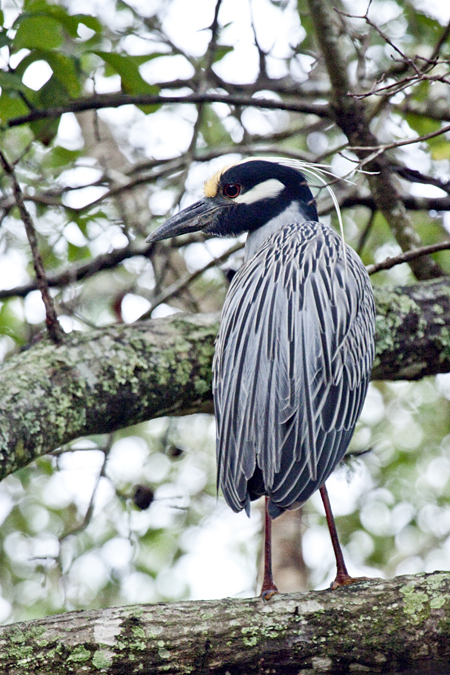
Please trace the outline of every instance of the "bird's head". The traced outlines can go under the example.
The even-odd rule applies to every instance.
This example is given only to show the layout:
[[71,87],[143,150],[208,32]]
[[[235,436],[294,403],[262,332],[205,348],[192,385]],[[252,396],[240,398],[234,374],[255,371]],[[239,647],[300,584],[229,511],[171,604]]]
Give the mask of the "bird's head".
[[218,171],[204,184],[204,198],[172,217],[153,232],[148,238],[148,243],[191,232],[199,231],[218,236],[236,236],[246,232],[254,232],[289,209],[294,208],[302,214],[304,220],[318,220],[315,201],[302,170],[302,163],[282,159],[254,158],[244,160]]

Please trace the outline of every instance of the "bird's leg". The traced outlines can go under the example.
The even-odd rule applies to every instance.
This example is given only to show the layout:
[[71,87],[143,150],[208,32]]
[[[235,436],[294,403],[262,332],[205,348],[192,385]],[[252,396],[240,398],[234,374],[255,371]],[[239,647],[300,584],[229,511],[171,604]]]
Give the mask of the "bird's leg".
[[265,517],[264,540],[264,574],[261,592],[261,596],[264,601],[268,601],[278,590],[273,580],[272,569],[272,549],[271,536],[272,520],[268,512],[268,498],[266,495],[265,500]]
[[348,574],[338,536],[336,526],[329,499],[327,490],[325,484],[320,489],[320,493],[324,507],[327,522],[336,560],[337,573],[334,582],[330,585],[333,590],[341,586],[347,585],[357,581]]

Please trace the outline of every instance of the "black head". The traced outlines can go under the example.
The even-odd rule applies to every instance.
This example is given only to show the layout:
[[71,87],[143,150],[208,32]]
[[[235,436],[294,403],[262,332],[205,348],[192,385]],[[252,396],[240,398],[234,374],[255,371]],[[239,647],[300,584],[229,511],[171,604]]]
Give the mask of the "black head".
[[205,198],[170,219],[156,230],[147,241],[155,241],[189,232],[202,230],[206,233],[221,236],[235,236],[245,232],[254,232],[295,204],[307,220],[318,220],[315,201],[302,172],[286,160],[250,159],[233,165],[217,172],[206,182],[204,188]]

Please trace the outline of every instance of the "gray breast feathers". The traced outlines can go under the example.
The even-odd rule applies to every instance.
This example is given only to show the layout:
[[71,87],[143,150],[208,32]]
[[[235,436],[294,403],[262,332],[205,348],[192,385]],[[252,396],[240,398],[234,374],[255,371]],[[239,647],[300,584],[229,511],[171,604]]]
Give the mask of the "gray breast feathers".
[[365,269],[357,255],[347,246],[345,255],[342,240],[328,226],[315,222],[289,225],[274,233],[253,257],[245,263],[233,280],[225,302],[214,362],[214,395],[217,424],[218,480],[228,504],[236,511],[247,508],[251,499],[263,494],[270,495],[269,511],[273,517],[290,508],[298,506],[323,484],[345,453],[363,404],[372,366],[374,347],[374,305],[371,287]]

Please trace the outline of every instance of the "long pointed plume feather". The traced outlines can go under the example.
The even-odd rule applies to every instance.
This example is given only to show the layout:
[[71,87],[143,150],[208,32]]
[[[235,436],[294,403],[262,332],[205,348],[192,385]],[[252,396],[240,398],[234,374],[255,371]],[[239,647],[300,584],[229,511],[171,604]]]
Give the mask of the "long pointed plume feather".
[[[324,177],[324,175],[332,177],[336,179],[336,177],[329,169],[327,165],[310,163],[299,159],[293,159],[281,157],[267,157],[254,157],[242,161],[249,161],[260,160],[269,161],[294,168],[312,176],[320,182],[327,190],[332,200],[338,219],[341,236],[343,243],[343,253],[345,269],[347,269],[347,258],[345,244],[345,240],[342,216],[339,204],[335,193]],[[348,182],[352,182],[347,179],[342,179]]]

